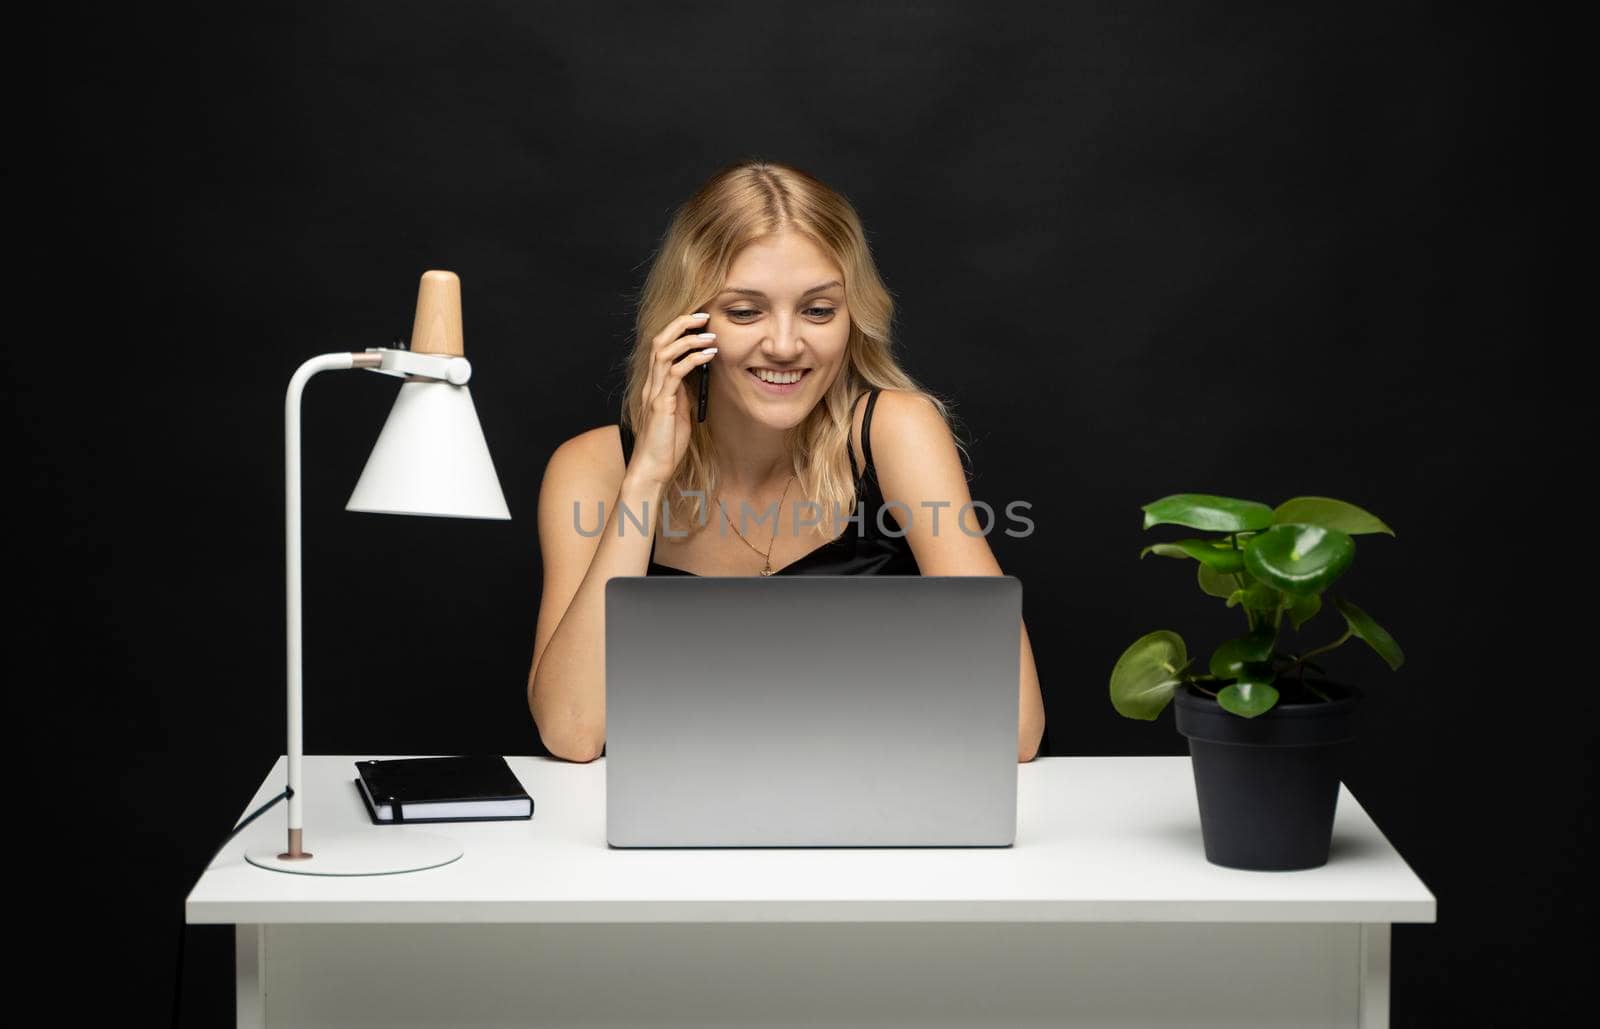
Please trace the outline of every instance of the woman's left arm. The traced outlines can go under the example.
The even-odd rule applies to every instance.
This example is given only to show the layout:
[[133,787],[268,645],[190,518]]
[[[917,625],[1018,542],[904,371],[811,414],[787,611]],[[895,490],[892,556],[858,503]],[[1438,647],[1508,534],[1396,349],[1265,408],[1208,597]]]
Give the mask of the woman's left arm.
[[[949,429],[940,413],[923,396],[899,390],[883,389],[874,408],[870,440],[873,460],[886,505],[908,540],[922,575],[993,576],[1004,575],[988,544],[975,512],[968,511],[968,532],[955,522],[958,514],[971,498],[960,456]],[[1035,759],[1046,724],[1038,676],[1025,623],[1021,626],[1018,747],[1019,763]]]

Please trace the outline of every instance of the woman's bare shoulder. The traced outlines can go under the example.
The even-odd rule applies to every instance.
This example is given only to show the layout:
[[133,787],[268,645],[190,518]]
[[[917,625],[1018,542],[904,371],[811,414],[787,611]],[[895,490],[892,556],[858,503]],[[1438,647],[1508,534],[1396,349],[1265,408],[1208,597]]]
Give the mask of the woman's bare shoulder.
[[873,413],[871,427],[874,449],[881,438],[887,445],[891,437],[910,437],[925,445],[952,435],[946,420],[928,395],[918,391],[885,388],[880,391]]
[[613,423],[586,430],[562,442],[551,454],[545,472],[546,487],[555,484],[577,492],[611,496],[619,489],[625,471],[619,426]]

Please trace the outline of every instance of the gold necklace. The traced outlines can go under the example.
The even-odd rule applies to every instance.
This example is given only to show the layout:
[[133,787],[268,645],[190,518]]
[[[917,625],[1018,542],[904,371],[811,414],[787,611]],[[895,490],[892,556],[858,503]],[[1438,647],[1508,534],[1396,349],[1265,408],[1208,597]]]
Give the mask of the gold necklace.
[[[776,533],[781,514],[782,503],[787,494],[788,486],[795,480],[792,474],[789,480],[786,484],[778,506],[778,512],[774,520],[773,539],[764,555],[765,565],[761,573],[764,577],[774,574],[770,561],[770,555],[775,544]],[[718,505],[729,525],[741,539],[757,553],[763,553],[746,539],[733,524],[726,511],[719,497]]]

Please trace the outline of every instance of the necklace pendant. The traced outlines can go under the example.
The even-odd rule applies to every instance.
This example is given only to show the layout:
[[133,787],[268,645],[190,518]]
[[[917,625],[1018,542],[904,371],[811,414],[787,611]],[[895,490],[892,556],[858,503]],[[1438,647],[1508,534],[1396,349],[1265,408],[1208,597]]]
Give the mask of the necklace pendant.
[[769,576],[773,574],[772,570],[769,565],[769,567],[763,569],[761,573],[764,576]]

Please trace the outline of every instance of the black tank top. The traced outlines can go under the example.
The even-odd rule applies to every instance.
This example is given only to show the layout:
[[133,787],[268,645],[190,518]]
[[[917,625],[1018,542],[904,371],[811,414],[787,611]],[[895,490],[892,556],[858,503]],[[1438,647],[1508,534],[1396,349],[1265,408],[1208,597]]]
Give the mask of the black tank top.
[[[851,432],[847,439],[847,449],[856,486],[858,511],[862,514],[861,525],[848,524],[840,535],[789,564],[774,570],[773,575],[920,575],[920,568],[894,514],[903,508],[885,509],[870,448],[870,427],[880,388],[873,388],[869,393],[863,423],[863,447],[866,467],[858,472],[853,449],[853,407]],[[647,575],[697,575],[653,561],[655,544],[653,536]],[[630,460],[634,438],[627,426],[619,423],[624,465]],[[878,525],[880,509],[888,532]]]

